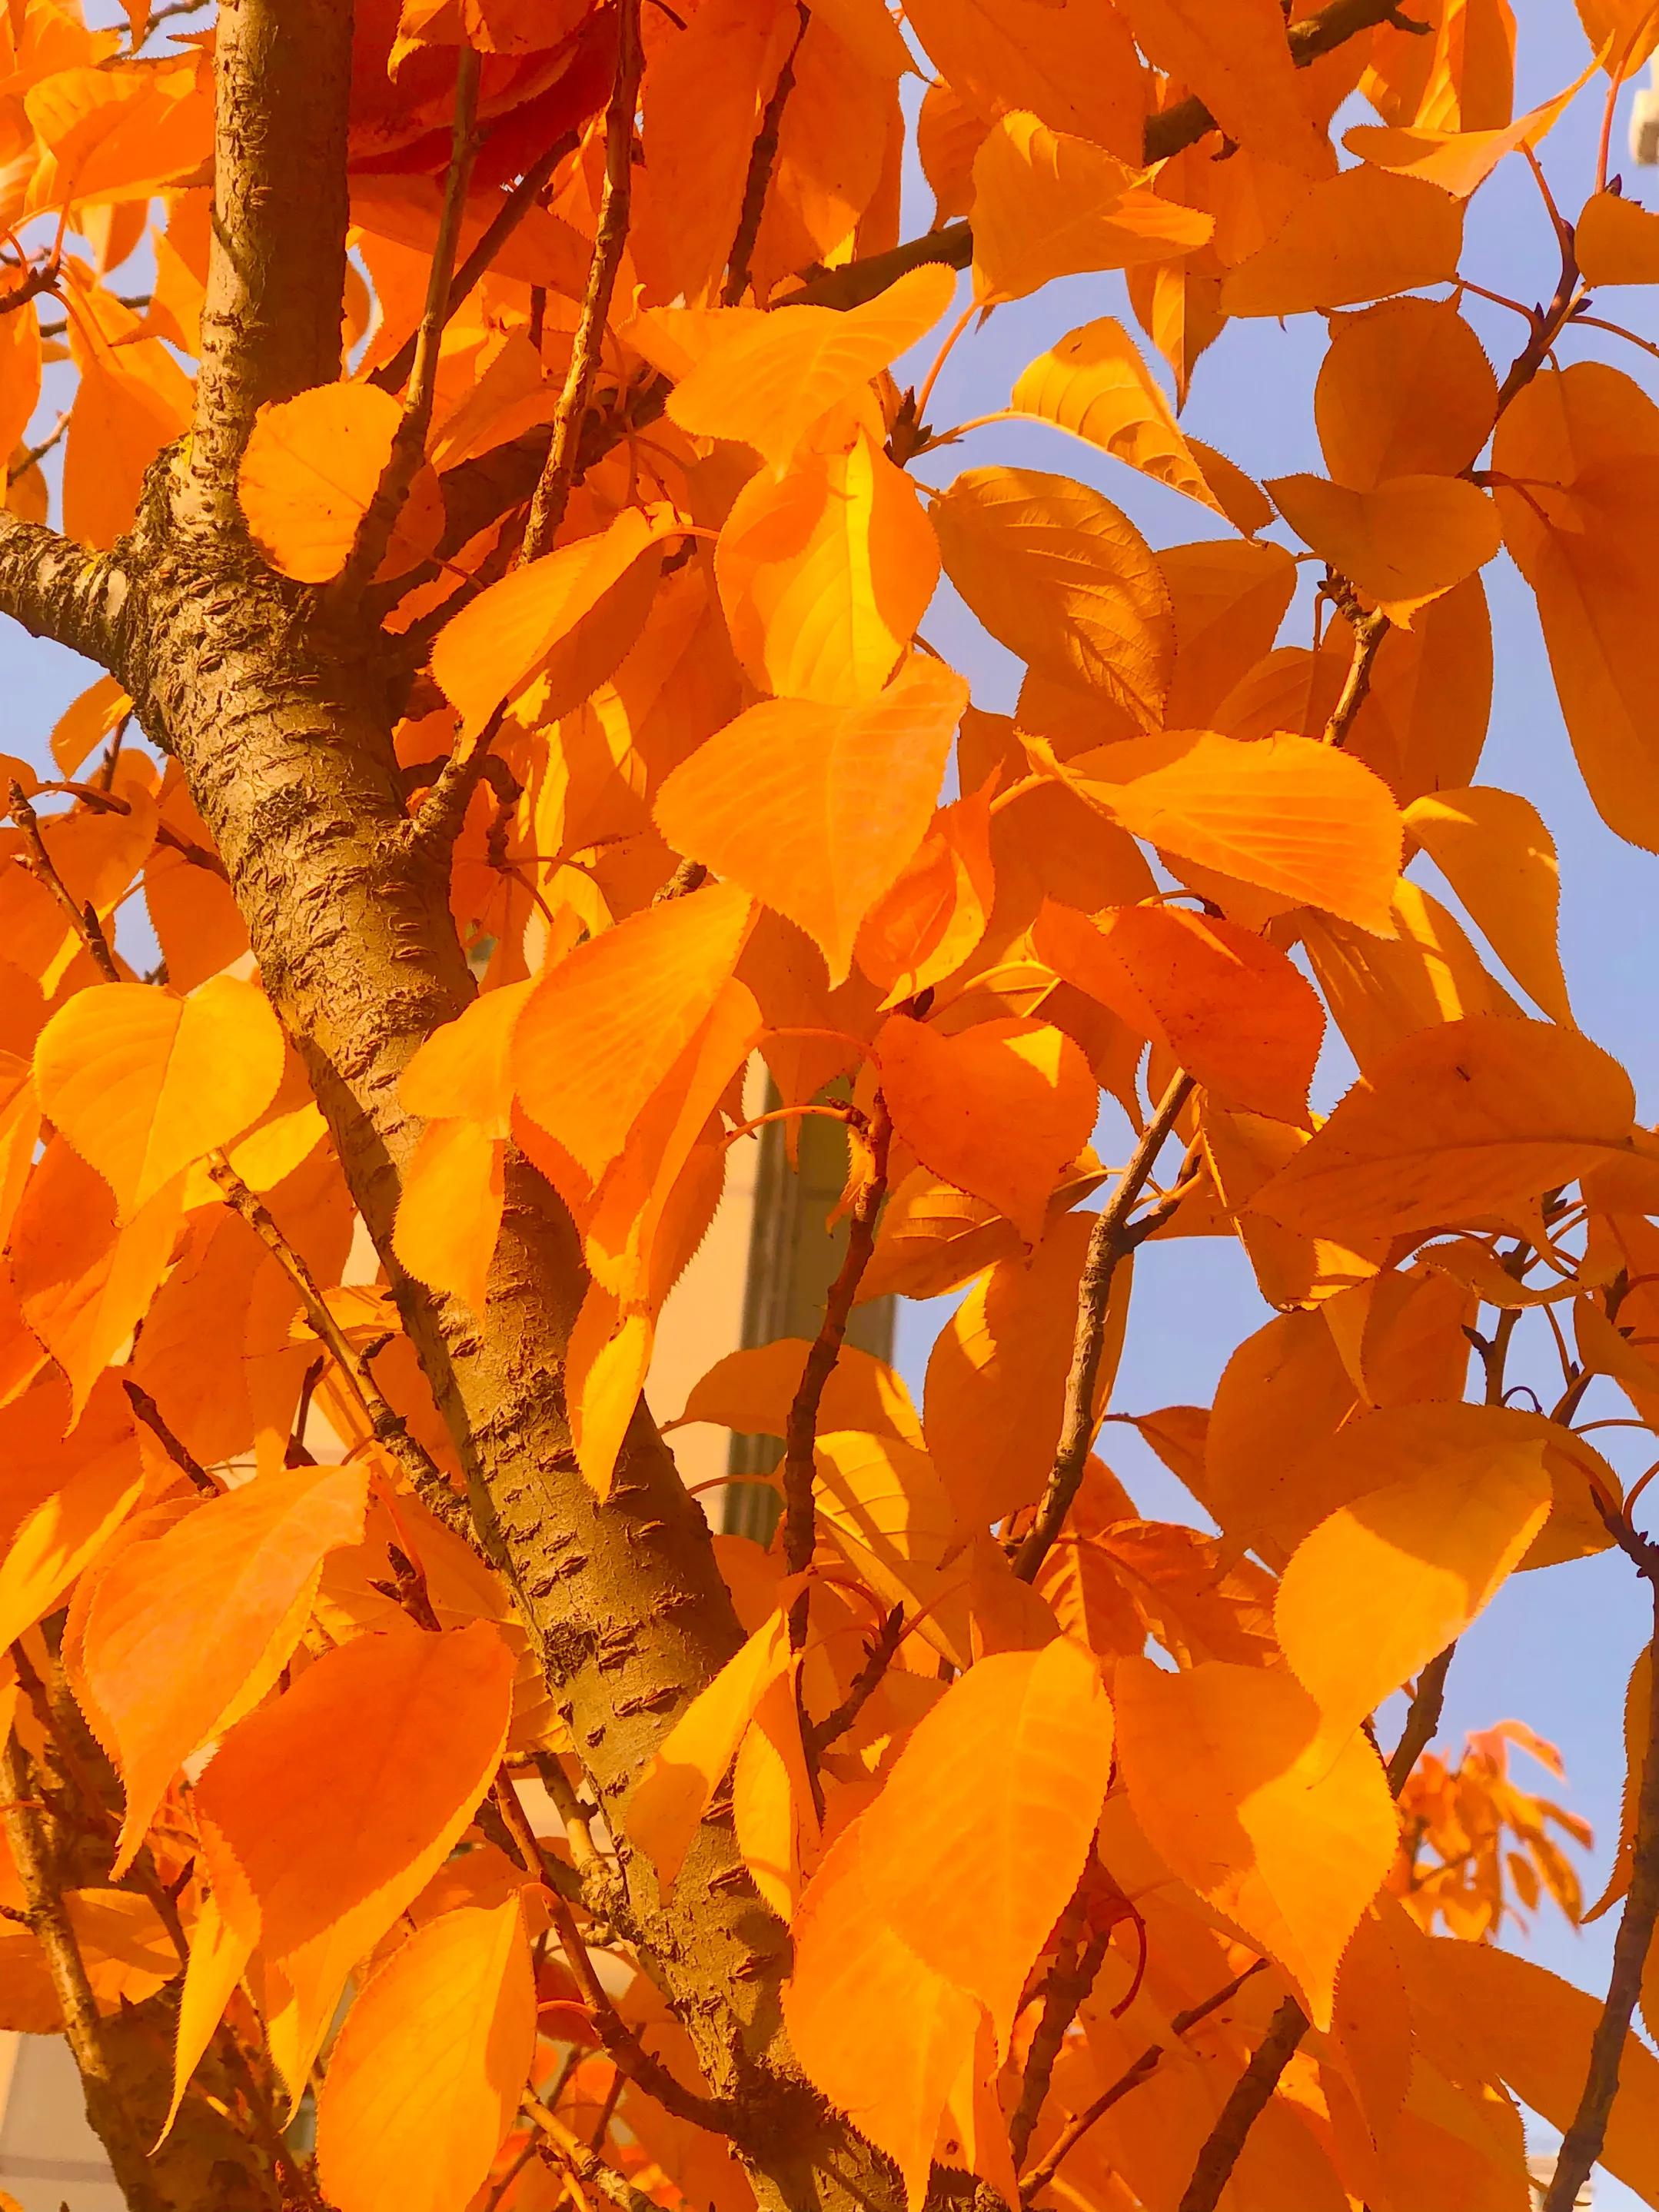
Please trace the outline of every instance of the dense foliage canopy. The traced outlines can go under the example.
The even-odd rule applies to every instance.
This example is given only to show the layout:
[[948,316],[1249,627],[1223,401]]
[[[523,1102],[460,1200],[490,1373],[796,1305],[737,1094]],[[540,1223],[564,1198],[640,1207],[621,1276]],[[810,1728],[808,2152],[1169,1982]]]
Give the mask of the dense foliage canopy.
[[[1659,8],[1581,0],[1583,75],[1518,116],[1508,0],[131,0],[112,27],[66,0],[1,6],[0,611],[101,670],[10,785],[0,848],[1,2027],[66,2033],[121,2188],[135,2211],[543,2212],[555,2205],[1135,2212],[1526,2212],[1525,2107],[1567,2137],[1546,2205],[1564,2212],[1596,2160],[1659,2207],[1659,1685],[1649,1653],[1626,1688],[1630,1771],[1605,2003],[1493,1942],[1546,1893],[1578,1919],[1577,1821],[1510,1774],[1511,1753],[1555,1756],[1517,1723],[1431,1752],[1456,1641],[1505,1582],[1614,1548],[1653,1583],[1630,1431],[1659,1430],[1659,1145],[1617,1060],[1577,1025],[1559,953],[1557,849],[1531,801],[1480,779],[1496,652],[1481,571],[1507,558],[1530,587],[1584,786],[1613,831],[1659,849],[1659,416],[1618,288],[1659,283],[1659,223],[1609,173],[1618,95],[1659,40]],[[674,1407],[652,1393],[656,1325],[761,1121],[845,1130],[835,1276],[817,1334],[735,1349]],[[1212,1406],[1149,1406],[1122,1352],[1134,1280],[1176,1239],[1243,1248],[1270,1317],[1230,1352]],[[1188,434],[1179,406],[1249,318],[1319,332],[1318,472],[1269,479]],[[1103,308],[1021,371],[1006,412],[1053,431],[1050,467],[974,465],[975,423],[939,420],[939,369],[1052,281],[1086,275]],[[711,1535],[659,1421],[775,1438],[776,1538]],[[1467,207],[1502,163],[1535,177],[1553,253],[1528,307],[1464,264]],[[950,1295],[921,1399],[846,1334],[864,1301]],[[1012,714],[989,712],[925,632],[940,580],[1024,672]],[[1192,1495],[1191,1522],[1146,1518],[1102,1455],[1128,1423]],[[1191,541],[1155,549],[1103,489],[1137,471],[1191,501]],[[1551,131],[1575,100],[1605,119],[1594,174],[1552,162]],[[1514,351],[1494,360],[1464,309],[1509,309]]]

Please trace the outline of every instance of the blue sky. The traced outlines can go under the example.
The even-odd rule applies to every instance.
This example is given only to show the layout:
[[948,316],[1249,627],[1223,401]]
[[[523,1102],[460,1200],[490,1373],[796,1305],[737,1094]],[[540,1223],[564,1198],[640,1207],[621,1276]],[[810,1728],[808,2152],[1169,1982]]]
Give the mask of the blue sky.
[[[1487,571],[1498,653],[1493,723],[1479,779],[1528,793],[1552,823],[1563,861],[1563,960],[1583,1027],[1630,1067],[1647,1121],[1659,1118],[1659,1045],[1651,979],[1659,969],[1659,860],[1616,840],[1590,808],[1571,758],[1528,594],[1504,559]],[[1452,1675],[1443,1741],[1455,1747],[1465,1729],[1515,1715],[1562,1746],[1569,1766],[1568,1802],[1595,1824],[1598,1846],[1585,1870],[1587,1893],[1597,1891],[1616,1832],[1624,1771],[1621,1715],[1624,1680],[1647,1631],[1644,1595],[1624,1559],[1613,1555],[1514,1580],[1464,1643]],[[1154,1246],[1143,1254],[1115,1405],[1134,1410],[1208,1400],[1226,1354],[1267,1316],[1241,1253],[1216,1241]],[[1321,466],[1310,404],[1325,332],[1316,316],[1281,327],[1271,322],[1234,325],[1198,366],[1187,422],[1258,478]],[[999,313],[946,364],[930,414],[939,425],[1003,406],[1017,372],[1069,328],[1105,313],[1131,323],[1120,277],[1074,279]],[[1127,510],[1156,545],[1209,535],[1205,511],[1044,428],[1000,425],[924,462],[918,472],[942,483],[959,467],[1000,460],[1070,473],[1093,482]],[[1464,270],[1488,287],[1528,301],[1550,292],[1557,264],[1545,213],[1524,164],[1512,160],[1480,194],[1470,213]],[[3,749],[42,760],[52,720],[95,672],[73,656],[0,625],[0,689],[11,704]],[[1524,0],[1517,107],[1547,98],[1577,76],[1587,53],[1571,0]],[[928,637],[970,676],[981,706],[1012,708],[1018,670],[945,592],[927,620]],[[1597,79],[1547,141],[1542,157],[1564,210],[1571,216],[1591,189],[1601,112]],[[1576,1935],[1550,1911],[1517,1946],[1588,1988],[1605,1984],[1611,1925]],[[1191,1502],[1119,1428],[1110,1431],[1115,1462],[1147,1512],[1191,1517]],[[1585,331],[1566,341],[1563,360],[1595,352],[1653,389],[1659,362],[1614,338]],[[919,1396],[927,1350],[945,1314],[938,1304],[904,1310],[899,1358]],[[1518,346],[1523,328],[1515,317],[1471,298],[1467,310],[1501,368]],[[1629,196],[1659,204],[1659,179],[1625,162],[1626,93],[1614,137]],[[1607,312],[1658,337],[1659,314],[1637,294],[1620,294]],[[1597,2204],[1606,2212],[1637,2204],[1629,2192],[1603,2180]],[[913,192],[908,231],[926,226],[929,199]],[[1109,1158],[1122,1130],[1103,1132]]]

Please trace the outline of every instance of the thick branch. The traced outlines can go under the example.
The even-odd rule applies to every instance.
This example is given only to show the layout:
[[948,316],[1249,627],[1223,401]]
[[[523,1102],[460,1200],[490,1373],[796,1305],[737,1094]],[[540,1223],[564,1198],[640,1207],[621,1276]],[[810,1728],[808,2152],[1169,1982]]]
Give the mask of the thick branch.
[[119,562],[112,555],[96,555],[53,530],[0,509],[0,610],[33,635],[63,645],[108,668],[116,655],[128,601],[128,579]]
[[1177,1073],[1091,1232],[1080,1281],[1073,1357],[1066,1386],[1063,1425],[1050,1478],[1035,1524],[1017,1553],[1013,1570],[1023,1580],[1032,1581],[1057,1537],[1082,1480],[1096,1427],[1094,1397],[1106,1340],[1106,1316],[1116,1267],[1131,1246],[1130,1217],[1154,1168],[1160,1152],[1194,1086],[1192,1077]]
[[1540,2212],[1570,2212],[1600,2154],[1618,2087],[1626,2036],[1641,1990],[1644,1972],[1659,1918],[1659,1564],[1650,1559],[1645,1569],[1654,1584],[1656,1628],[1650,1701],[1628,1890],[1614,1947],[1613,1963],[1606,2001],[1592,2040],[1588,2075],[1574,2119],[1565,2136]]
[[352,9],[337,0],[222,0],[216,25],[216,151],[210,260],[202,318],[200,369],[188,475],[196,507],[222,518],[234,515],[235,471],[258,406],[338,379],[347,222],[346,144],[352,50]]
[[88,2121],[103,2143],[131,2212],[163,2212],[165,2199],[155,2183],[145,2153],[131,2121],[106,2051],[103,2027],[55,1870],[47,1821],[38,1800],[36,1771],[13,1730],[0,1753],[0,1789],[4,1789],[4,1831],[19,1879],[30,1927],[42,1949],[64,2020],[64,2033],[82,2080]]

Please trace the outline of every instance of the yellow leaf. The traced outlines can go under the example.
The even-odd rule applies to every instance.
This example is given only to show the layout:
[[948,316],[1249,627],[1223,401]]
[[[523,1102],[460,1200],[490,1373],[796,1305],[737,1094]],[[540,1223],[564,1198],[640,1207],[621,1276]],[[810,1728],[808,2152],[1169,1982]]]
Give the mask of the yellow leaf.
[[36,1043],[34,1080],[43,1112],[115,1191],[121,1219],[127,1220],[185,1168],[233,1140],[260,1117],[275,1096],[283,1071],[283,1033],[264,994],[255,986],[227,975],[213,978],[185,1000],[138,983],[107,985],[79,992],[52,1017]]
[[423,1923],[374,1974],[355,2000],[330,2057],[317,2108],[317,2156],[322,2186],[339,2212],[379,2212],[392,2197],[407,2212],[452,2212],[482,2186],[524,2094],[537,2038],[537,1995],[522,1911],[516,1893],[493,1908],[464,1907]]
[[1611,191],[1595,194],[1584,207],[1575,230],[1577,259],[1586,282],[1595,286],[1659,283],[1659,214]]
[[1097,811],[1177,859],[1215,870],[1295,902],[1316,906],[1382,936],[1391,933],[1390,903],[1400,866],[1402,833],[1398,810],[1381,780],[1348,755],[1309,738],[1284,732],[1249,743],[1200,730],[1115,743],[1048,769]]
[[1285,1670],[1206,1662],[1175,1675],[1133,1656],[1120,1662],[1114,1680],[1122,1771],[1133,1811],[1149,1840],[1177,1875],[1246,1931],[1291,1978],[1316,2028],[1329,2029],[1338,1961],[1395,1857],[1399,1825],[1377,1753],[1361,1735],[1352,1735],[1334,1763],[1320,1739],[1318,1707]]
[[1647,0],[1577,0],[1578,14],[1587,38],[1597,54],[1597,63],[1616,81],[1628,80],[1659,45],[1659,19]]
[[876,298],[844,313],[822,307],[784,306],[764,316],[733,318],[728,335],[723,328],[667,398],[669,418],[695,435],[737,441],[750,445],[775,465],[787,461],[814,422],[854,396],[925,336],[951,304],[957,281],[954,270],[931,264],[906,272]]
[[1524,798],[1489,786],[1443,791],[1419,799],[1406,811],[1407,829],[1432,858],[1510,974],[1553,1020],[1571,1027],[1572,1016],[1559,951],[1559,873],[1554,842],[1537,810]]
[[1439,302],[1412,297],[1391,300],[1358,313],[1336,319],[1316,392],[1316,417],[1327,467],[1334,483],[1357,491],[1370,491],[1391,477],[1459,474],[1471,465],[1487,442],[1496,415],[1497,380],[1480,340],[1452,301]]
[[799,453],[781,480],[760,472],[740,491],[721,532],[715,556],[716,577],[735,652],[758,689],[834,707],[872,703],[891,676],[938,586],[939,547],[915,488],[862,428],[845,451]]
[[416,1279],[440,1292],[462,1299],[478,1316],[483,1314],[489,1271],[500,1229],[504,1203],[503,1143],[472,1122],[455,1118],[429,1121],[404,1169],[392,1240],[399,1261]]
[[1521,1010],[1485,969],[1469,939],[1449,910],[1416,884],[1401,877],[1391,908],[1396,933],[1392,939],[1376,938],[1315,915],[1308,916],[1301,934],[1311,968],[1334,1019],[1364,1074],[1407,1037],[1429,1026],[1483,1015],[1518,1015]]
[[67,1443],[56,1446],[56,1480],[50,1493],[25,1510],[10,1531],[0,1566],[0,1625],[9,1645],[58,1605],[76,1579],[97,1555],[140,1501],[144,1474],[126,1400],[112,1376],[94,1395]]
[[882,1006],[890,1008],[945,980],[962,968],[982,939],[994,902],[995,878],[992,848],[991,786],[938,811],[925,838],[865,917],[855,943],[855,958],[860,969],[887,994]]
[[74,702],[53,726],[50,742],[52,757],[63,775],[72,778],[82,763],[132,710],[132,701],[112,677],[102,676]]
[[1487,1449],[1471,1451],[1449,1466],[1411,1466],[1400,1478],[1344,1505],[1304,1539],[1285,1567],[1274,1607],[1274,1624],[1285,1657],[1320,1708],[1326,1734],[1334,1745],[1347,1738],[1363,1719],[1468,1628],[1527,1552],[1551,1510],[1553,1494],[1541,1437],[1498,1434]]
[[1296,565],[1287,548],[1267,543],[1237,543],[1223,539],[1162,549],[1157,556],[1172,597],[1176,640],[1175,672],[1164,718],[1170,728],[1210,727],[1218,708],[1232,690],[1271,650],[1295,589]]
[[760,1701],[770,1686],[783,1676],[790,1665],[789,1630],[782,1614],[774,1612],[680,1715],[631,1794],[622,1818],[630,1841],[649,1858],[665,1890],[673,1886],[711,1797],[736,1754]]
[[874,1049],[883,1095],[897,1135],[934,1174],[998,1207],[1033,1245],[1042,1235],[1048,1203],[1061,1170],[1086,1142],[1096,1117],[1098,1089],[1080,1048],[1059,1029],[1019,1018],[988,1021],[951,1036],[903,1015],[893,1015],[878,1034]]
[[1496,508],[1480,489],[1456,477],[1420,474],[1389,477],[1370,490],[1353,490],[1310,474],[1273,480],[1267,487],[1291,527],[1332,567],[1407,628],[1415,610],[1449,590],[1496,556],[1502,544],[1502,532]]
[[1466,1224],[1537,1195],[1631,1148],[1634,1101],[1629,1079],[1616,1060],[1577,1033],[1547,1024],[1486,1016],[1427,1029],[1407,1039],[1353,1087],[1308,1146],[1251,1200],[1252,1209],[1309,1233],[1407,1233]]
[[525,1113],[595,1180],[626,1148],[634,1123],[711,1009],[734,967],[752,918],[752,902],[746,892],[723,884],[642,910],[574,949],[538,979],[514,1025],[510,1049],[514,1085]]
[[1200,454],[1180,431],[1168,403],[1122,325],[1108,316],[1073,330],[1024,370],[1013,386],[1010,404],[1016,410],[1050,422],[1218,513],[1226,511],[1207,480]]
[[1360,125],[1346,133],[1345,146],[1376,167],[1431,183],[1463,201],[1472,195],[1504,158],[1522,146],[1534,147],[1541,142],[1595,69],[1594,62],[1560,94],[1511,122],[1493,127],[1462,128],[1455,121],[1447,128],[1425,115],[1412,125],[1385,128]]
[[798,924],[823,951],[833,987],[847,979],[858,928],[878,899],[892,885],[927,833],[952,737],[969,698],[963,679],[926,656],[916,655],[878,696],[865,704],[835,706],[786,699],[762,702],[711,738],[665,781],[654,809],[659,826],[676,849],[712,866]]
[[1614,833],[1649,849],[1659,849],[1659,710],[1646,644],[1659,506],[1659,410],[1632,380],[1602,363],[1578,362],[1560,373],[1543,371],[1504,413],[1493,444],[1492,468],[1516,486],[1495,490],[1508,549],[1534,593],[1565,720],[1591,799]]
[[1276,0],[1120,0],[1121,9],[1147,59],[1200,99],[1227,136],[1267,160],[1317,179],[1330,175],[1334,161],[1322,131],[1316,129],[1304,89],[1308,81],[1295,65],[1285,37],[1285,18]]
[[[461,715],[463,736],[477,734],[497,708],[539,672],[560,647],[580,649],[595,632],[603,634],[607,613],[639,562],[676,526],[671,515],[625,508],[604,530],[558,548],[489,586],[441,629],[434,645],[431,665],[434,680]],[[632,640],[623,635],[615,641],[615,658],[599,654],[592,684],[544,708],[549,715],[566,712],[611,672]]]
[[458,1018],[431,1032],[411,1058],[399,1080],[398,1097],[409,1112],[432,1119],[465,1118],[494,1138],[506,1138],[510,1133],[512,1038],[517,1019],[536,985],[527,981],[487,991]]
[[1205,243],[1215,228],[1212,216],[1160,198],[1145,182],[1146,173],[1130,167],[1089,141],[1052,130],[1034,113],[1004,114],[992,128],[975,159],[973,216],[975,300],[983,308],[1025,297],[1054,278],[1093,270],[1119,269],[1177,258]]
[[1018,469],[990,467],[963,472],[933,504],[933,516],[950,580],[993,635],[1035,670],[1062,684],[1097,690],[1145,728],[1160,723],[1175,654],[1168,588],[1144,539],[1122,513],[1091,489],[1066,477]]
[[1228,316],[1279,316],[1349,305],[1454,278],[1462,240],[1463,205],[1436,185],[1360,166],[1315,187],[1274,236],[1224,278],[1221,307]]
[[[240,465],[239,496],[250,532],[273,567],[300,581],[320,585],[343,569],[392,453],[403,410],[395,398],[369,384],[338,383],[317,387],[260,409]],[[430,554],[441,531],[443,509],[435,479],[428,471],[412,489],[392,539],[383,573],[398,574]]]
[[786,1923],[791,1919],[805,1881],[821,1850],[821,1834],[801,1739],[799,1710],[793,1680],[786,1674],[773,1680],[760,1698],[734,1763],[732,1817],[738,1850],[763,1899]]

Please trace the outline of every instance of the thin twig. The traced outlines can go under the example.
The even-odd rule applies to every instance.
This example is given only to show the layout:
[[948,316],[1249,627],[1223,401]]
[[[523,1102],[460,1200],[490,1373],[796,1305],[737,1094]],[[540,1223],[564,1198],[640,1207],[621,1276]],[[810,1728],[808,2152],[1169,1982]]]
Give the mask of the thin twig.
[[130,1376],[123,1379],[125,1390],[138,1418],[154,1432],[168,1456],[199,1492],[210,1498],[222,1495],[220,1486],[172,1430],[153,1397]]
[[465,1504],[453,1491],[440,1468],[379,1389],[367,1364],[332,1313],[307,1262],[256,1194],[222,1157],[210,1165],[209,1173],[227,1200],[267,1248],[299,1292],[311,1328],[335,1360],[368,1421],[374,1438],[397,1459],[428,1509],[476,1550],[479,1549]]
[[[817,1429],[823,1394],[836,1365],[860,1284],[873,1253],[877,1222],[885,1192],[890,1124],[879,1096],[864,1131],[852,1131],[854,1143],[868,1145],[869,1164],[850,1211],[848,1243],[840,1269],[827,1295],[823,1322],[807,1355],[787,1419],[783,1468],[785,1569],[787,1574],[802,1574],[811,1564],[816,1542],[816,1511],[813,1492]],[[791,1642],[796,1650],[804,1644],[806,1622],[804,1597],[791,1610]]]
[[642,58],[639,21],[641,0],[618,0],[617,67],[607,117],[605,170],[584,300],[566,379],[556,410],[548,459],[535,491],[520,555],[521,565],[547,552],[562,523],[574,483],[581,437],[599,364],[609,310],[629,225],[635,118]]
[[752,259],[764,212],[765,201],[779,148],[782,116],[795,82],[794,67],[811,21],[811,9],[805,0],[797,0],[798,30],[764,112],[751,149],[736,234],[728,259],[728,273],[721,294],[722,305],[735,306],[742,301],[752,281]]
[[13,781],[9,787],[9,817],[21,829],[33,856],[22,863],[47,890],[70,917],[95,967],[106,982],[120,982],[122,978],[98,915],[91,902],[78,903],[62,878],[46,847],[38,817],[20,782]]
[[1392,626],[1390,617],[1381,609],[1362,610],[1349,586],[1340,580],[1330,578],[1326,586],[1351,624],[1352,637],[1352,657],[1339,697],[1322,736],[1326,744],[1339,749],[1344,744],[1370,692],[1376,657]]
[[1420,1756],[1437,1732],[1443,1711],[1446,1680],[1456,1647],[1454,1642],[1427,1663],[1421,1671],[1399,1740],[1388,1762],[1387,1773],[1391,1795],[1398,1801]]
[[1641,1558],[1641,1571],[1652,1585],[1656,1608],[1650,1705],[1628,1889],[1615,1942],[1607,1994],[1593,2036],[1587,2076],[1575,2116],[1566,2133],[1540,2212],[1570,2212],[1601,2151],[1617,2089],[1626,2040],[1659,1917],[1659,1548],[1634,1537],[1625,1547]]
[[477,50],[464,40],[459,50],[451,151],[422,319],[417,329],[410,378],[392,450],[373,496],[360,522],[349,558],[331,589],[342,600],[353,601],[380,567],[423,454],[433,410],[439,360],[470,176],[477,146],[476,127],[481,62]]
[[408,826],[408,835],[413,845],[442,852],[453,845],[464,824],[470,805],[487,770],[492,748],[506,718],[507,702],[498,706],[470,745],[450,755]]
[[1107,1205],[1096,1218],[1080,1279],[1073,1359],[1066,1386],[1063,1425],[1048,1482],[1035,1524],[1015,1555],[1014,1573],[1031,1582],[1059,1534],[1082,1480],[1096,1427],[1094,1396],[1105,1345],[1107,1310],[1116,1267],[1128,1249],[1129,1219],[1165,1142],[1194,1087],[1193,1078],[1181,1071],[1172,1080]]
[[536,2096],[526,2094],[521,2106],[556,2152],[558,2160],[584,2186],[594,2189],[623,2212],[658,2212],[653,2201],[586,2144]]
[[902,1603],[893,1607],[877,1637],[868,1645],[866,1656],[843,1698],[823,1720],[803,1729],[803,1746],[809,1769],[815,1772],[824,1751],[852,1729],[868,1700],[884,1677],[905,1634],[904,1608]]
[[1018,2104],[1008,2127],[1015,2168],[1023,2164],[1049,2087],[1053,2069],[1076,2014],[1088,1996],[1101,1970],[1110,1938],[1109,1928],[1089,1932],[1086,1901],[1080,1890],[1060,1922],[1059,1954],[1043,1983],[1042,2013],[1030,2047]]
[[[580,133],[571,131],[562,135],[529,167],[503,200],[480,237],[450,280],[442,313],[445,325],[456,314],[489,267],[495,257],[538,199],[561,161],[580,146]],[[379,388],[394,392],[403,387],[414,365],[420,331],[412,332],[395,354],[370,374],[367,381]],[[532,330],[532,342],[540,345]]]
[[[1167,2055],[1168,2043],[1156,2043],[1148,2046],[1119,2077],[1068,2123],[1039,2164],[1020,2180],[1021,2203],[1027,2206],[1052,2181],[1060,2165],[1079,2142],[1109,2110],[1152,2075]],[[1174,2016],[1170,2022],[1171,2039],[1176,2041],[1230,2001],[1247,1982],[1265,1969],[1266,1960],[1258,1960],[1208,1998]]]
[[1192,2177],[1180,2203],[1177,2212],[1214,2212],[1254,2124],[1273,2095],[1285,2067],[1310,2026],[1308,2016],[1296,1999],[1287,1996],[1277,2008],[1267,2032],[1228,2098],[1203,2147]]

